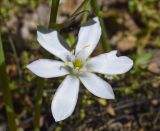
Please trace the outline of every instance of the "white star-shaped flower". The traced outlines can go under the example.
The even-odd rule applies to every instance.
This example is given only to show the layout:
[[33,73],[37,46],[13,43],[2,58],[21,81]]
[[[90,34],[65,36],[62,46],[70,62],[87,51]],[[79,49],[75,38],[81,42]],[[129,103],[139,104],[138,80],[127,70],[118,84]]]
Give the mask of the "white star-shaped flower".
[[58,77],[66,75],[66,77],[63,81],[58,88],[52,101],[51,108],[53,116],[56,121],[60,121],[65,119],[71,115],[74,110],[78,97],[79,88],[80,80],[84,86],[93,94],[99,97],[107,99],[114,99],[114,94],[110,84],[93,73],[91,72],[106,74],[111,75],[122,74],[130,70],[134,62],[129,58],[125,56],[117,57],[116,55],[117,51],[112,51],[108,53],[105,53],[89,59],[88,58],[91,54],[97,45],[101,35],[101,29],[99,21],[96,16],[89,24],[81,27],[78,36],[78,41],[74,52],[69,51],[63,47],[59,39],[58,32],[56,31],[52,31],[48,33],[42,33],[41,31],[37,31],[38,39],[40,45],[48,51],[62,60],[62,61],[46,59],[40,59],[33,62],[26,67],[39,77],[48,78]]

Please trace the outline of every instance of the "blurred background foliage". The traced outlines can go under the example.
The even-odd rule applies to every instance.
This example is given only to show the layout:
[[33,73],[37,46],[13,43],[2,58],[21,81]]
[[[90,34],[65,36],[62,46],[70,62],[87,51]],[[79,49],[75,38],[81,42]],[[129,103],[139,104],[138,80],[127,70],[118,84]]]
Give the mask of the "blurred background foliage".
[[[48,79],[43,80],[43,97],[41,119],[40,118],[41,131],[62,131],[60,130],[68,131],[84,131],[155,131],[160,130],[160,57],[160,0],[99,0],[98,5],[101,10],[100,14],[103,18],[108,36],[110,49],[117,49],[119,53],[118,55],[126,55],[130,57],[134,60],[134,66],[131,71],[123,75],[114,76],[101,76],[111,84],[116,95],[116,100],[106,100],[98,98],[90,94],[85,88],[81,88],[77,105],[75,110],[72,116],[64,121],[57,123],[55,123],[51,114],[50,104],[53,96],[58,86],[64,78]],[[54,58],[38,45],[36,38],[36,30],[38,25],[47,27],[49,20],[51,1],[49,0],[0,0],[0,30],[3,42],[5,53],[7,71],[9,78],[9,86],[12,92],[12,96],[17,117],[18,130],[23,131],[33,131],[33,113],[35,102],[35,96],[38,86],[37,77],[26,69],[26,65],[32,61],[43,57]],[[69,47],[74,47],[76,42],[76,38],[80,25],[93,16],[93,12],[89,4],[84,7],[84,9],[89,11],[89,13],[81,13],[68,25],[60,30],[61,34],[65,37]],[[57,23],[63,23],[74,11],[77,7],[81,4],[82,0],[61,0],[59,7],[58,14]],[[5,106],[2,92],[0,92],[0,130],[4,131],[7,130],[7,122],[5,112]],[[104,52],[100,42],[98,46],[94,52],[93,56]]]

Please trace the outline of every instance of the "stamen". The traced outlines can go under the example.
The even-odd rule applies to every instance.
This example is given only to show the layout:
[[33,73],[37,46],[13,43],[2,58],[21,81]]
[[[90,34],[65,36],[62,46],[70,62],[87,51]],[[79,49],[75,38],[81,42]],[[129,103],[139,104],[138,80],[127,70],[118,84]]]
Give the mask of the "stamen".
[[64,66],[67,66],[68,65],[68,61],[65,61],[64,64]]
[[83,75],[85,73],[81,71],[81,72],[78,73],[81,75]]
[[88,45],[86,45],[80,50],[90,47],[89,43]]
[[93,71],[89,69],[87,70],[85,71],[91,73],[93,72]]
[[76,55],[80,55],[78,54],[86,48],[90,47],[89,43],[88,45],[83,46],[77,53],[75,56],[76,57],[78,56]]

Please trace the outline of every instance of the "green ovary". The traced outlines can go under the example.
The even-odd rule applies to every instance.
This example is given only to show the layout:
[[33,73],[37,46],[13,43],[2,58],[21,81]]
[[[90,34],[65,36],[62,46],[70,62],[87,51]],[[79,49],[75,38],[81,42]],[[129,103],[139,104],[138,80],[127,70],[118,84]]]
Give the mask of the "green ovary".
[[77,59],[72,62],[75,69],[79,71],[84,65],[82,60],[81,59]]

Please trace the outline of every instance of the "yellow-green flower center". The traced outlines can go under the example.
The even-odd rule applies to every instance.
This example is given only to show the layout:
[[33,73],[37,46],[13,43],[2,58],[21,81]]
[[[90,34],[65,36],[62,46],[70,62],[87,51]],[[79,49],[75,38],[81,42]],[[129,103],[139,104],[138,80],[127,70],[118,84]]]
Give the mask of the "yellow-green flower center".
[[82,60],[83,59],[77,59],[72,62],[73,63],[73,67],[77,70],[79,71],[84,65],[84,64]]

